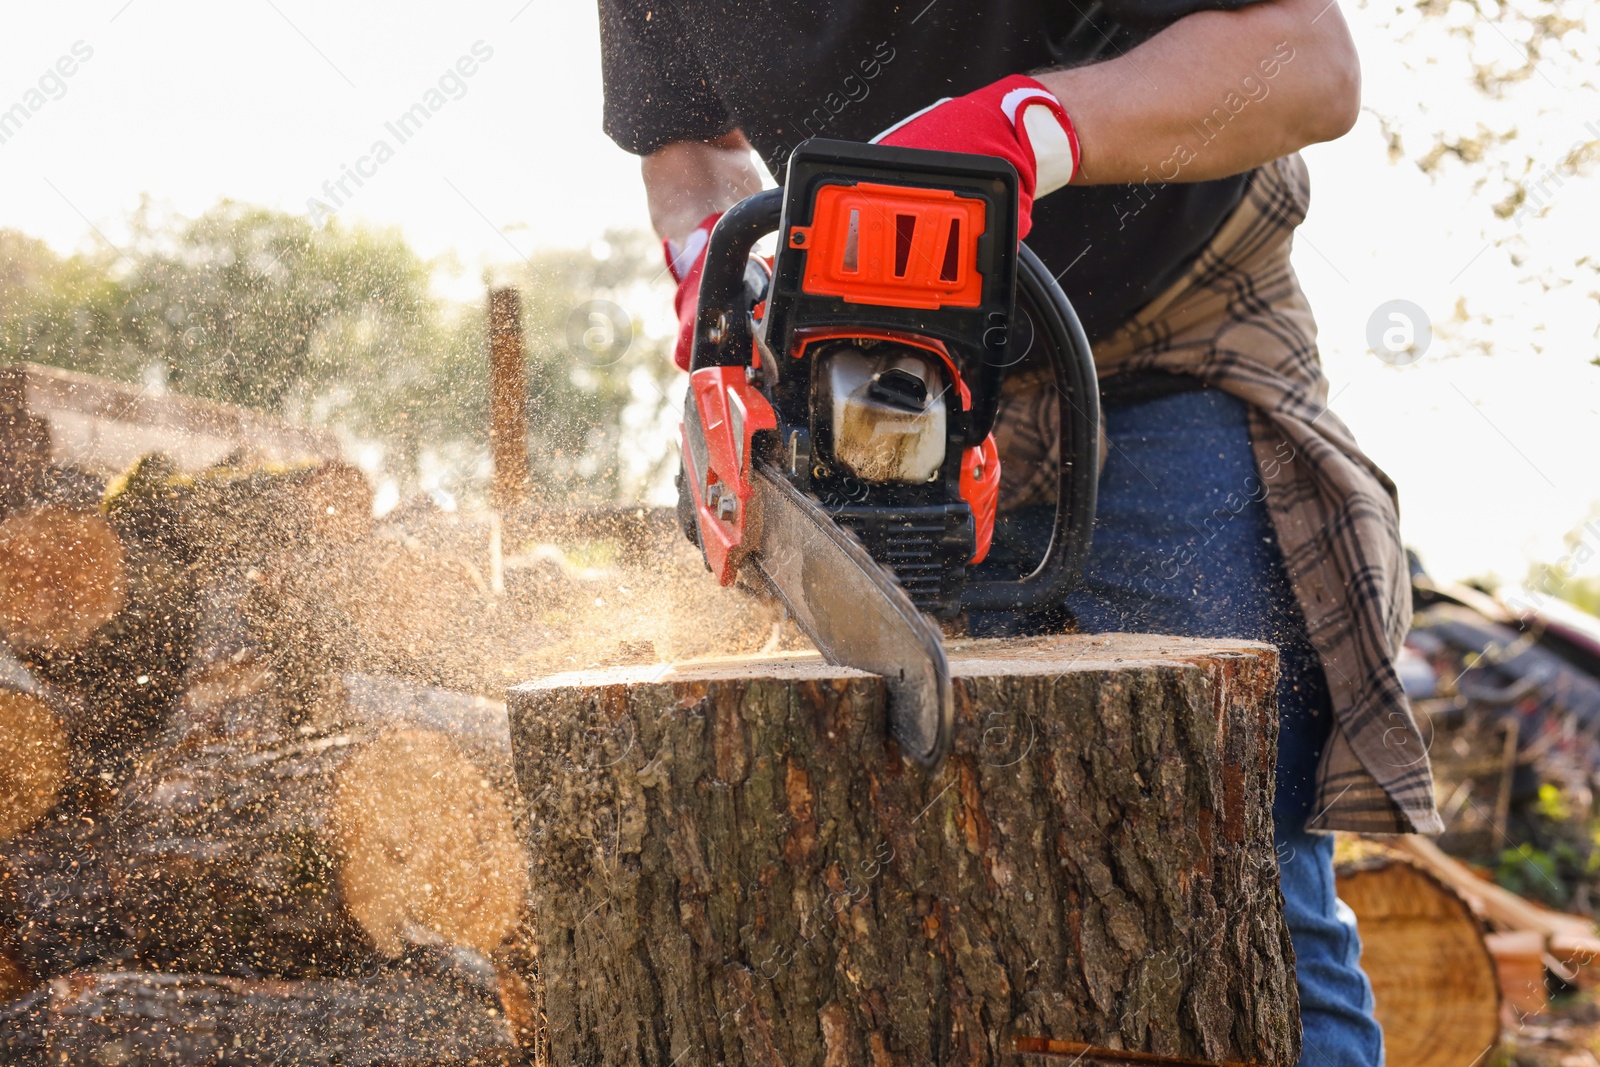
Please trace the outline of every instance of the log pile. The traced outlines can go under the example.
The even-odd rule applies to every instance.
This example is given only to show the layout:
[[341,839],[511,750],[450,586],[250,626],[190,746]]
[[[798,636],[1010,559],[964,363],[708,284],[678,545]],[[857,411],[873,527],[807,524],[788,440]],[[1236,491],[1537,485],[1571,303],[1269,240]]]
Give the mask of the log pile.
[[153,450],[164,450],[187,472],[218,464],[231,455],[246,454],[251,462],[308,463],[335,459],[341,454],[337,437],[330,431],[291,426],[259,410],[172,394],[159,395],[148,388],[36,364],[18,363],[0,367],[0,507],[37,497],[52,468],[72,470],[102,482]]
[[441,1064],[504,1067],[520,1062],[521,1054],[498,1003],[495,972],[478,966],[465,976],[420,973],[398,966],[356,978],[296,982],[143,972],[100,972],[60,979],[0,1010],[0,1047],[13,1067],[53,1067],[60,1064],[114,1063],[128,1067],[227,1064],[281,1067],[334,1064],[344,1067],[436,1067]]
[[0,1063],[236,1064],[513,1065],[535,1054],[543,1022],[528,983],[536,958],[502,707],[473,697],[431,693],[408,681],[355,672],[408,661],[402,642],[363,642],[349,588],[386,579],[359,566],[388,552],[373,528],[370,493],[360,472],[336,462],[286,467],[226,465],[187,475],[160,455],[144,458],[92,501],[28,500],[0,520]]

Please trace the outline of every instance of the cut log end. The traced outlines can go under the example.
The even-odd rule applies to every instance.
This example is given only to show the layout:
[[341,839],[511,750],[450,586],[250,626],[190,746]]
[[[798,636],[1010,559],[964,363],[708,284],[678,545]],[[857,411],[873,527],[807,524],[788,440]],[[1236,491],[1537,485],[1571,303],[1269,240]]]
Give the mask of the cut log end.
[[44,701],[25,693],[0,691],[0,840],[6,840],[29,827],[56,805],[69,772],[70,745],[67,727]]
[[[114,910],[135,932],[140,957],[164,969],[295,978],[351,976],[404,954],[409,946],[462,946],[488,953],[514,927],[526,897],[527,865],[509,810],[489,780],[445,735],[432,731],[338,724],[284,731],[219,730],[212,718],[179,717],[120,795],[113,867],[119,888]],[[262,694],[224,703],[222,716],[243,716]]]
[[121,610],[126,596],[126,563],[122,544],[106,520],[97,513],[45,506],[14,515],[0,523],[0,635],[19,649],[71,649],[80,645]]
[[388,732],[357,754],[340,774],[334,816],[344,856],[339,880],[348,908],[381,952],[394,957],[414,938],[413,928],[429,931],[448,942],[489,952],[513,928],[526,893],[526,861],[516,838],[509,810],[481,771],[439,734],[418,729]]
[[0,1003],[8,1002],[23,995],[36,985],[19,963],[4,948],[0,946]]
[[1362,944],[1361,964],[1372,984],[1377,1017],[1384,1030],[1388,1062],[1396,1067],[1445,1067],[1478,1061],[1498,1039],[1500,1024],[1500,993],[1495,964],[1485,944],[1482,927],[1461,896],[1434,876],[1397,857],[1383,857],[1340,866],[1337,894],[1356,913]]

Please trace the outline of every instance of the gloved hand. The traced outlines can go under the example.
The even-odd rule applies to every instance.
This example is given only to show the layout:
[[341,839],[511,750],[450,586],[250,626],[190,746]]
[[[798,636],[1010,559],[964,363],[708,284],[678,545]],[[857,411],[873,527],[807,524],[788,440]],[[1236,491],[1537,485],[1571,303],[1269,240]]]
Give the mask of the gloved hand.
[[1067,185],[1078,170],[1080,151],[1076,130],[1059,100],[1037,80],[1016,74],[961,97],[943,99],[907,117],[874,137],[871,143],[995,156],[1011,161],[1019,176],[1019,240],[1031,230],[1031,210],[1034,199]]
[[688,236],[680,247],[670,240],[662,243],[669,271],[678,284],[674,305],[679,321],[679,330],[674,353],[675,362],[680,369],[687,371],[690,367],[699,289],[710,233],[723,212],[716,212],[706,217]]

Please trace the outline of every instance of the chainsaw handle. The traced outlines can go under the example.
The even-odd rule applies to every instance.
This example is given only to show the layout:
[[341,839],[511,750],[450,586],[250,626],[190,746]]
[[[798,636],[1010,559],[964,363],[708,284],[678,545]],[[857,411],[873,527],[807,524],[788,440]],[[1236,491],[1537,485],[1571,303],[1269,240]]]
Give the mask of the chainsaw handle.
[[709,237],[701,277],[690,366],[691,372],[707,366],[750,366],[753,340],[750,331],[750,312],[745,280],[747,260],[757,240],[779,228],[784,191],[777,187],[747,197],[726,211],[715,225]]
[[1099,392],[1090,346],[1078,316],[1058,284],[1037,256],[1024,244],[1018,247],[1018,312],[1031,316],[1037,337],[1046,343],[1058,398],[1060,428],[1057,507],[1049,547],[1035,571],[1017,580],[993,580],[969,583],[961,595],[963,611],[1034,611],[1058,606],[1080,576],[1088,557],[1097,495],[1100,423]]

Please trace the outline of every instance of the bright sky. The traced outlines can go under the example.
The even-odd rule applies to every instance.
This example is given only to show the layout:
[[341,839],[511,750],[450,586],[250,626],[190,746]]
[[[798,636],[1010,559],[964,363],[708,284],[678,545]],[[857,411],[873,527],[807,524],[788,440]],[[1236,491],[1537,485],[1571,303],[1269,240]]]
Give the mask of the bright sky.
[[[84,241],[91,223],[113,241],[143,192],[184,213],[197,213],[225,196],[304,213],[312,196],[333,204],[323,189],[385,138],[396,150],[348,197],[339,215],[399,227],[424,256],[456,253],[464,269],[465,294],[476,294],[482,265],[514,261],[539,244],[583,244],[610,226],[647,226],[636,163],[601,134],[598,44],[592,4],[570,0],[451,3],[318,4],[302,0],[246,0],[225,4],[170,0],[110,0],[75,4],[5,4],[0,19],[0,110],[11,105],[80,40],[94,52],[65,83],[66,94],[45,104],[0,150],[0,225],[18,227],[66,250]],[[460,80],[446,89],[447,103],[403,144],[386,129],[448,74]],[[467,78],[452,69],[477,44],[492,55]]]
[[[544,244],[587,244],[608,228],[647,226],[636,163],[601,135],[597,40],[592,5],[578,0],[324,5],[302,0],[239,0],[233,3],[108,0],[84,4],[7,4],[0,15],[0,112],[21,100],[63,56],[93,52],[47,91],[47,102],[0,146],[0,223],[41,237],[63,251],[103,240],[118,242],[142,192],[181,214],[196,214],[224,196],[303,213],[314,196],[349,219],[399,227],[424,256],[453,256],[460,269],[440,276],[443,291],[475,299],[483,272]],[[1315,192],[1312,218],[1302,232],[1295,260],[1317,309],[1336,411],[1401,486],[1404,532],[1436,573],[1449,577],[1488,573],[1520,580],[1530,561],[1560,556],[1563,537],[1600,506],[1600,389],[1593,272],[1572,265],[1596,248],[1595,181],[1570,174],[1555,191],[1549,216],[1528,227],[1552,265],[1551,285],[1528,285],[1506,249],[1487,249],[1480,225],[1487,203],[1466,177],[1432,184],[1409,163],[1390,164],[1380,123],[1369,113],[1345,140],[1309,151]],[[1397,16],[1365,7],[1347,9],[1364,56],[1367,106],[1393,121],[1471,128],[1483,104],[1448,63],[1420,74],[1404,65],[1386,24]],[[1514,112],[1486,120],[1531,132],[1552,166],[1579,137],[1600,137],[1600,100],[1573,91],[1553,64],[1531,79]],[[1368,351],[1365,327],[1374,309],[1393,298],[1413,301],[1434,321],[1434,343],[1413,367],[1390,367]],[[384,128],[434,89],[449,102],[404,143]],[[1493,356],[1473,352],[1470,330],[1452,323],[1461,299],[1470,312],[1493,318]],[[323,187],[358,165],[367,172],[359,188],[348,178],[337,206]],[[391,159],[362,161],[380,137],[396,148]],[[1600,522],[1588,543],[1600,559]],[[1576,4],[1594,25],[1592,0]]]

